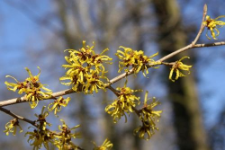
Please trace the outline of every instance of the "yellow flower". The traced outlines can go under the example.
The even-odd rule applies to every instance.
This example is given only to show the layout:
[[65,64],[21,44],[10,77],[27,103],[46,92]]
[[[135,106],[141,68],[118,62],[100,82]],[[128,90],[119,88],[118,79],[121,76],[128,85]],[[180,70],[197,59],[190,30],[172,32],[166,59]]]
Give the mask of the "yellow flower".
[[[183,57],[179,60],[174,63],[172,67],[169,75],[169,79],[174,82],[180,77],[184,77],[185,76],[180,70],[188,71],[188,74],[190,74],[190,68],[193,66],[184,64],[181,62],[183,59],[189,58],[188,59],[190,58],[187,56],[185,56]],[[174,71],[176,74],[175,80],[173,79],[172,78]]]
[[105,86],[103,82],[99,79],[104,78],[107,80],[108,80],[108,78],[103,76],[99,76],[96,70],[92,70],[91,69],[90,74],[86,74],[86,83],[83,88],[83,90],[86,94],[88,93],[92,94],[95,90],[96,93],[98,93],[98,89],[102,89],[105,90]]
[[[202,23],[208,28],[207,33],[209,29],[211,33],[211,35],[215,41],[216,39],[216,38],[219,34],[220,33],[218,29],[219,27],[223,27],[225,24],[225,22],[223,21],[218,21],[218,19],[223,18],[225,18],[225,16],[220,16],[214,19],[210,18],[211,17],[207,15],[206,18],[206,20]],[[210,39],[211,39],[207,34],[206,32],[206,34],[207,38]]]
[[[17,82],[15,83],[10,83],[6,81],[5,83],[9,91],[10,90],[14,91],[18,90],[18,93],[21,94],[25,93],[25,96],[28,101],[29,101],[31,108],[35,108],[37,105],[39,100],[42,100],[51,96],[52,91],[49,89],[43,86],[45,86],[45,85],[40,83],[39,81],[39,77],[41,72],[40,68],[38,66],[39,71],[38,75],[34,76],[32,74],[28,68],[25,68],[29,75],[29,77],[24,80],[26,81],[21,82],[17,81],[14,77],[8,75],[5,77],[9,77],[15,80]],[[43,90],[45,91],[42,91]]]
[[15,118],[10,121],[11,122],[6,123],[4,132],[5,132],[8,137],[9,133],[9,132],[13,133],[14,137],[15,136],[17,131],[17,127],[21,128],[20,129],[20,133],[23,132],[23,131],[20,125],[19,126],[19,122],[18,119]]
[[134,71],[136,74],[140,71],[142,71],[144,76],[146,76],[147,73],[148,75],[148,65],[153,65],[155,63],[154,59],[151,58],[156,57],[154,56],[158,55],[158,53],[154,54],[153,55],[148,57],[149,56],[144,55],[144,52],[140,50],[141,51],[134,50],[130,48],[121,46],[119,48],[125,49],[124,50],[124,52],[120,50],[117,50],[117,53],[115,54],[121,61],[119,63],[119,71],[117,72],[121,72],[122,71],[124,67],[126,67],[125,72],[128,72],[129,70],[128,66],[129,67],[133,67]]
[[148,122],[144,122],[143,121],[142,126],[139,127],[134,130],[134,131],[135,136],[138,132],[139,134],[139,138],[143,139],[148,140],[152,137],[153,134],[154,136],[155,131],[154,133],[154,129],[152,129],[150,123]]
[[33,146],[33,150],[37,150],[41,149],[42,145],[43,144],[46,149],[49,150],[50,150],[49,145],[48,143],[51,142],[49,143],[54,143],[54,139],[53,141],[55,135],[53,135],[55,134],[47,130],[43,131],[45,132],[34,129],[33,132],[28,132],[24,135],[27,136],[27,135],[29,136],[27,141],[28,141],[29,144],[30,142],[30,146]]
[[136,97],[133,93],[141,90],[133,90],[128,87],[127,88],[125,83],[124,87],[115,89],[119,91],[118,95],[119,95],[117,99],[111,104],[107,106],[106,105],[105,111],[113,117],[114,123],[115,123],[123,116],[125,116],[125,122],[127,122],[127,118],[125,112],[129,114],[131,112],[133,112],[133,107],[140,103],[140,97]]
[[68,51],[70,54],[70,60],[71,62],[75,60],[79,60],[79,62],[84,63],[90,61],[90,59],[93,54],[94,50],[93,51],[94,46],[94,42],[93,41],[93,46],[86,45],[86,41],[83,41],[83,44],[82,48],[78,49],[80,50],[71,49],[67,49],[64,51]]
[[32,147],[33,145],[33,150],[37,150],[40,149],[44,144],[44,146],[47,150],[51,149],[49,147],[49,142],[53,144],[54,144],[54,140],[56,135],[57,134],[50,131],[46,127],[47,125],[50,126],[52,125],[46,121],[46,118],[49,114],[47,110],[45,111],[46,106],[44,106],[41,111],[41,114],[37,115],[36,113],[35,115],[38,119],[36,121],[37,125],[37,129],[34,129],[33,132],[28,132],[24,135],[26,136],[29,135],[28,142]]
[[48,110],[51,111],[55,110],[54,111],[55,116],[57,113],[57,112],[61,111],[62,106],[65,107],[67,106],[70,100],[70,97],[69,97],[65,99],[61,96],[60,97],[56,99],[52,104],[51,102],[48,106]]
[[44,111],[46,107],[47,106],[43,106],[41,113],[42,114],[37,115],[37,114],[34,115],[38,118],[37,121],[39,124],[38,123],[38,127],[41,131],[45,131],[46,129],[47,124],[49,126],[51,126],[51,124],[47,122],[46,123],[46,118],[49,114],[50,113],[46,110],[47,111]]
[[152,110],[155,109],[153,108],[160,104],[160,102],[157,102],[155,97],[153,97],[153,101],[148,105],[147,103],[148,97],[147,99],[148,95],[148,91],[147,90],[145,94],[144,107],[142,109],[141,113],[142,113],[144,117],[143,119],[146,121],[146,120],[150,121],[150,122],[155,120],[158,119],[161,115],[162,111],[161,110],[159,111]]
[[[143,139],[149,140],[155,132],[155,130],[158,130],[155,123],[160,117],[162,112],[161,110],[155,111],[157,110],[153,110],[154,108],[155,107],[160,104],[160,103],[156,101],[155,97],[153,97],[153,101],[149,104],[147,104],[148,98],[148,91],[146,91],[145,96],[143,109],[139,110],[140,114],[140,118],[142,122],[142,126],[141,126],[134,130],[135,135],[136,134],[139,133],[139,137]],[[148,136],[145,136],[146,135]]]
[[76,129],[81,125],[78,125],[72,128],[70,128],[65,124],[64,120],[61,119],[60,121],[64,124],[63,125],[58,127],[61,132],[62,133],[60,133],[54,136],[57,138],[54,142],[54,145],[61,150],[68,149],[66,148],[73,146],[71,147],[75,148],[77,147],[76,145],[72,143],[72,138],[78,138],[80,137],[80,133],[78,132],[72,133],[72,131]]
[[[86,75],[88,71],[88,68],[87,67],[83,67],[77,60],[76,63],[72,63],[69,65],[63,65],[63,67],[67,68],[71,68],[65,73],[67,74],[59,79],[62,80],[69,80],[71,81],[66,83],[64,82],[61,83],[65,85],[69,86],[67,85],[72,85],[72,89],[75,91],[82,91],[85,80],[86,80],[84,75]],[[69,57],[66,57],[66,61],[68,58]]]
[[104,68],[103,62],[105,63],[112,64],[112,62],[109,62],[113,59],[111,58],[110,57],[106,55],[101,55],[110,49],[107,48],[105,49],[104,49],[102,53],[98,54],[95,54],[95,52],[93,52],[93,56],[91,58],[90,65],[95,67],[95,69],[98,73],[103,72],[101,73],[105,73],[108,71],[105,71],[105,66]]
[[94,150],[112,150],[110,149],[114,146],[113,145],[108,139],[105,139],[105,140],[102,144],[101,146],[97,146],[95,142],[92,143],[96,146],[95,147]]
[[83,46],[80,50],[75,50],[71,49],[67,50],[70,54],[70,55],[65,57],[65,61],[66,60],[68,64],[61,65],[66,69],[68,69],[66,72],[65,76],[61,77],[60,80],[71,80],[68,82],[62,82],[62,84],[67,85],[67,86],[72,85],[72,89],[75,91],[80,92],[78,91],[83,91],[87,94],[88,93],[92,94],[94,92],[92,91],[98,92],[98,89],[105,89],[103,81],[100,80],[105,78],[108,82],[108,78],[104,75],[107,73],[103,64],[104,63],[112,64],[109,62],[113,59],[106,55],[103,55],[104,52],[108,51],[108,48],[104,49],[102,53],[98,54],[96,54],[94,50],[94,46],[85,45],[87,44],[84,40],[83,42]]

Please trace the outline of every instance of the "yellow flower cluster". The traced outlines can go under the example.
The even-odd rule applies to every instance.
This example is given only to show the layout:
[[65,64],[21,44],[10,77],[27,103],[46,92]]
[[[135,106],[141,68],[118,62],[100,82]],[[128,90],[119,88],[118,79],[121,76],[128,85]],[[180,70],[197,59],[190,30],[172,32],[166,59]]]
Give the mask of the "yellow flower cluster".
[[113,145],[107,138],[102,144],[101,146],[97,146],[96,143],[93,142],[93,143],[95,146],[96,147],[92,150],[111,150],[113,146]]
[[56,135],[55,134],[56,139],[53,144],[60,150],[64,150],[77,149],[78,145],[77,147],[72,141],[72,138],[78,138],[80,137],[80,133],[77,132],[73,133],[72,134],[72,130],[78,129],[77,128],[81,125],[78,125],[72,128],[69,128],[62,119],[60,121],[64,124],[61,126],[59,126],[59,130],[62,132],[60,133]]
[[49,149],[49,142],[53,143],[54,139],[54,134],[47,129],[46,126],[51,126],[51,124],[46,121],[46,117],[49,115],[48,111],[45,111],[45,107],[46,109],[45,105],[42,109],[41,114],[37,115],[37,114],[34,115],[38,118],[36,122],[37,124],[37,129],[34,129],[33,132],[28,132],[24,135],[27,136],[27,135],[29,136],[28,140],[28,144],[29,142],[32,147],[33,145],[33,149],[36,150],[40,149],[42,146],[43,144],[46,149]]
[[52,103],[51,102],[48,106],[48,110],[50,111],[53,111],[54,109],[54,114],[57,115],[57,112],[61,111],[63,105],[63,107],[66,107],[67,106],[70,100],[70,97],[69,97],[65,99],[61,96],[57,99]]
[[[211,17],[207,15],[206,18],[206,20],[202,23],[208,28],[207,33],[209,29],[211,33],[211,35],[215,41],[216,39],[216,38],[219,34],[220,33],[218,29],[219,28],[224,26],[225,24],[225,22],[223,21],[218,21],[218,19],[223,18],[225,18],[225,16],[220,16],[214,19],[210,18]],[[206,32],[206,34],[207,38],[210,39],[211,39],[207,34]],[[216,35],[215,33],[216,31]]]
[[131,112],[133,112],[133,107],[140,103],[140,97],[136,97],[133,93],[138,91],[140,90],[133,90],[128,87],[127,88],[125,83],[125,86],[121,88],[119,88],[115,89],[119,91],[118,95],[119,95],[115,101],[111,104],[107,106],[106,105],[105,111],[113,117],[114,123],[115,123],[122,117],[120,116],[125,116],[125,121],[126,123],[127,119],[125,112],[129,114]]
[[6,123],[4,132],[5,132],[8,137],[9,133],[9,132],[13,133],[14,137],[15,136],[17,131],[17,127],[21,128],[20,129],[20,132],[24,132],[23,131],[20,125],[19,126],[19,122],[18,119],[15,118],[11,120],[7,123]]
[[34,150],[38,150],[39,149],[44,145],[44,146],[47,150],[51,149],[49,147],[49,143],[53,144],[54,145],[60,150],[65,150],[76,149],[77,147],[71,140],[72,138],[76,138],[80,137],[80,133],[72,133],[71,131],[79,127],[79,125],[72,128],[71,129],[69,128],[68,127],[63,120],[60,121],[64,124],[61,126],[59,126],[59,130],[62,131],[58,133],[50,131],[50,130],[46,128],[47,124],[48,126],[52,125],[50,124],[46,121],[46,117],[49,115],[48,111],[44,111],[45,107],[43,107],[40,115],[34,115],[38,118],[36,122],[37,122],[37,129],[35,129],[31,132],[28,132],[24,135],[28,135],[28,141],[33,148]]
[[[7,89],[16,92],[14,91],[18,90],[18,93],[21,94],[25,93],[25,98],[29,101],[31,108],[35,108],[38,104],[39,100],[42,100],[51,96],[52,92],[51,90],[45,87],[44,86],[44,85],[39,82],[39,78],[41,71],[39,67],[38,66],[39,71],[38,75],[34,76],[32,75],[31,71],[27,68],[25,68],[29,75],[29,77],[22,82],[17,81],[17,79],[9,75],[5,76],[8,77],[9,77],[15,80],[17,82],[15,83],[10,83],[6,81],[5,83],[7,87]],[[41,91],[44,90],[45,92]]]
[[98,89],[105,89],[105,86],[102,80],[103,79],[109,80],[108,79],[105,75],[106,71],[104,66],[103,63],[106,63],[111,64],[111,62],[109,62],[113,59],[106,55],[103,55],[104,52],[108,51],[108,49],[104,49],[102,53],[98,54],[95,54],[94,47],[94,46],[90,47],[88,44],[87,46],[85,41],[83,41],[83,46],[82,48],[78,50],[71,49],[65,50],[68,51],[70,55],[65,57],[65,61],[66,60],[68,64],[65,64],[61,66],[67,69],[68,69],[65,75],[66,76],[61,77],[60,80],[70,80],[70,82],[62,82],[62,84],[67,85],[67,86],[72,85],[72,89],[75,91],[84,91],[87,95],[88,93],[92,94],[94,91],[98,93]]
[[[182,57],[180,60],[179,60],[174,63],[172,67],[169,75],[169,79],[174,82],[180,77],[184,77],[185,76],[180,70],[188,71],[188,74],[190,74],[190,68],[193,66],[184,64],[181,62],[183,59],[187,59],[185,58],[189,59],[189,57],[187,56]],[[172,78],[174,71],[176,74],[175,80],[173,79]]]
[[[158,129],[156,126],[155,121],[158,121],[159,117],[160,118],[162,111],[160,110],[157,111],[153,110],[154,108],[155,107],[161,103],[157,102],[155,98],[153,96],[153,102],[149,104],[147,104],[148,96],[148,92],[146,92],[145,95],[144,105],[142,109],[139,111],[141,116],[140,115],[142,122],[142,126],[141,126],[134,130],[135,135],[136,134],[139,133],[139,137],[143,139],[149,140],[155,132],[153,131]],[[147,134],[147,136],[144,135]]]
[[120,46],[124,51],[119,50],[118,49],[116,54],[115,54],[121,61],[119,63],[119,71],[117,72],[121,72],[122,71],[124,67],[126,67],[125,72],[128,72],[130,66],[134,69],[134,73],[139,73],[137,72],[142,71],[144,76],[146,76],[147,73],[148,75],[148,65],[151,65],[160,64],[156,62],[152,58],[159,54],[158,53],[152,54],[154,55],[147,57],[149,56],[144,55],[144,52],[141,50],[139,51],[131,49],[131,48]]

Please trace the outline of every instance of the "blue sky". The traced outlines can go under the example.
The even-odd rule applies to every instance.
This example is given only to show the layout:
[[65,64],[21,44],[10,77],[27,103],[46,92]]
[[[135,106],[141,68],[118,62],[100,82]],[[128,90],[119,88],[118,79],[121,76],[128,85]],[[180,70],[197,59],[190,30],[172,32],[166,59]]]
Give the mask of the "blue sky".
[[[25,72],[24,67],[29,67],[35,75],[38,71],[37,66],[44,67],[46,65],[51,65],[55,60],[55,56],[51,56],[51,54],[47,53],[40,59],[31,56],[38,54],[40,52],[45,53],[42,48],[45,47],[45,41],[42,37],[43,30],[47,35],[52,33],[47,29],[38,25],[26,15],[18,10],[10,6],[3,1],[0,1],[0,18],[1,22],[0,27],[0,65],[1,69],[0,76],[0,87],[1,89],[5,88],[4,81],[6,80],[4,76],[9,74],[17,78],[22,80],[27,77],[27,73]],[[224,100],[225,96],[224,88],[225,84],[225,70],[224,66],[225,50],[223,45],[222,47],[195,49],[192,50],[197,51],[199,61],[195,67],[198,80],[198,89],[204,114],[205,122],[208,127],[212,126],[217,120],[218,114],[225,106]],[[201,4],[190,6],[183,11],[184,24],[186,20],[188,23],[199,24],[201,18],[202,12],[195,15],[193,15],[203,9]],[[29,8],[33,14],[40,17],[49,11],[49,1],[42,1],[42,3],[37,2],[34,9]],[[46,80],[49,85],[53,88],[58,89],[63,88],[57,84],[59,83],[52,83],[45,78],[51,76],[42,74],[40,79]],[[209,41],[203,33],[201,39],[202,43],[213,42],[213,40]],[[218,41],[225,40],[225,31],[223,28]],[[52,25],[57,28],[57,24],[53,20]],[[215,14],[210,11],[209,11],[210,14]],[[62,63],[64,58],[62,54]],[[59,78],[62,75],[58,75]],[[11,96],[6,98],[12,98]]]

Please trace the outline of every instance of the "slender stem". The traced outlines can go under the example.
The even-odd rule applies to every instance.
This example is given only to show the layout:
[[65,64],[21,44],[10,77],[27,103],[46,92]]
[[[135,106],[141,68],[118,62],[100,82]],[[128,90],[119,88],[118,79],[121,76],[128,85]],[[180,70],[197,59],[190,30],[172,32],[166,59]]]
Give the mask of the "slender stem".
[[174,62],[169,63],[167,62],[161,62],[161,64],[168,66],[173,66],[174,64]]
[[22,120],[36,127],[37,127],[37,124],[36,126],[35,121],[30,120],[24,117],[18,115],[14,113],[9,110],[2,107],[0,107],[0,111],[1,111],[11,116],[20,120]]
[[106,88],[110,89],[118,98],[119,94],[118,91],[115,89],[110,85]]
[[141,117],[140,113],[139,109],[138,111],[135,107],[132,107],[132,108],[139,118],[140,117]]
[[205,19],[207,12],[207,6],[205,3],[203,10],[203,14],[201,26],[199,31],[196,37],[192,43],[192,46],[194,46],[198,40],[204,29],[205,25],[203,23]]

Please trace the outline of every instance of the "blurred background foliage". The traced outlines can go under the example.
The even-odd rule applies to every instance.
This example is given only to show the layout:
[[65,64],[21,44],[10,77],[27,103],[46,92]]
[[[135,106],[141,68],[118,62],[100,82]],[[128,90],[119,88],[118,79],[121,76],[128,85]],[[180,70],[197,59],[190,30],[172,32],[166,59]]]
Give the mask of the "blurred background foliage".
[[[114,59],[114,64],[107,66],[109,79],[118,75],[118,60],[114,54],[120,45],[144,51],[148,56],[158,52],[163,56],[190,43],[197,33],[201,23],[203,7],[204,3],[208,4],[208,13],[213,18],[224,14],[225,1],[221,0],[212,1],[208,0],[85,0],[48,0],[44,1],[34,0],[30,1],[14,0],[1,0],[0,5],[0,66],[1,70],[0,75],[0,99],[3,100],[18,97],[18,95],[7,90],[4,85],[5,75],[11,75],[22,81],[27,77],[24,67],[29,67],[34,75],[38,73],[37,65],[42,69],[41,78],[42,83],[48,84],[48,88],[52,89],[54,92],[69,88],[60,84],[59,79],[66,71],[60,66],[65,63],[64,56],[64,50],[69,48],[78,49],[82,46],[82,41],[86,40],[90,46],[94,40],[98,54],[107,47],[111,50],[107,54]],[[149,90],[149,96],[155,96],[163,104],[157,108],[163,110],[162,116],[158,126],[160,130],[148,141],[141,140],[133,135],[133,130],[141,124],[136,115],[130,115],[127,124],[123,118],[115,125],[112,118],[104,112],[105,105],[110,104],[115,97],[110,91],[90,95],[76,94],[70,94],[71,98],[70,105],[59,113],[59,117],[64,119],[70,127],[81,124],[82,139],[78,139],[75,143],[86,149],[94,148],[90,141],[94,141],[100,145],[106,137],[113,142],[115,150],[145,150],[149,149],[156,150],[220,150],[225,149],[224,129],[225,107],[225,93],[223,87],[225,83],[224,77],[225,73],[224,62],[225,51],[222,46],[209,48],[193,49],[184,54],[180,54],[168,61],[174,61],[179,59],[184,55],[192,56],[189,63],[193,65],[191,73],[188,77],[180,79],[174,83],[168,80],[169,68],[162,66],[158,69],[151,69],[147,79],[141,73],[136,77],[132,76],[128,77],[128,85],[134,89]],[[1,134],[0,146],[2,150],[31,149],[23,135],[18,133],[16,137],[3,135],[4,125],[12,118],[1,112],[0,124]],[[31,110],[26,103],[6,107],[16,113],[32,119],[35,113],[40,113],[42,106],[50,103],[51,101],[40,102],[36,110]],[[57,125],[61,123],[53,116],[49,116],[47,121],[55,125],[51,128],[57,130]],[[198,43],[205,43],[214,42],[206,39],[205,30]],[[220,29],[219,41],[224,40],[225,30]],[[125,81],[123,80],[113,85],[113,87],[123,86]],[[25,132],[29,125],[22,123]],[[144,98],[144,93],[140,93],[140,97]]]

